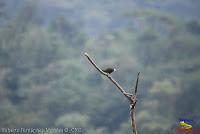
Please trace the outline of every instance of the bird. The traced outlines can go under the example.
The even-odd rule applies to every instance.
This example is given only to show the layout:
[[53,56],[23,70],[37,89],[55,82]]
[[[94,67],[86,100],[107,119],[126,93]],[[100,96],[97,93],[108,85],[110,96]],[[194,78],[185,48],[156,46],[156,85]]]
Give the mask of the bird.
[[117,70],[114,68],[107,68],[102,70],[102,71],[106,73],[110,74],[115,71]]
[[181,121],[179,122],[181,127],[185,129],[191,129],[192,127],[192,125],[188,124],[183,121]]

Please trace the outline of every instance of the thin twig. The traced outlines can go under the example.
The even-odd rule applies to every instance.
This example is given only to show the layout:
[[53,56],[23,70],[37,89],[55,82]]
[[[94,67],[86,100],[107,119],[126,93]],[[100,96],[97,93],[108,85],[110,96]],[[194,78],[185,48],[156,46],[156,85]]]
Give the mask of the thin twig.
[[108,74],[102,71],[94,62],[89,56],[87,53],[84,53],[84,54],[87,58],[98,71],[102,74],[108,77]]
[[137,94],[137,90],[138,86],[139,76],[140,72],[138,72],[137,78],[135,86],[135,96]]

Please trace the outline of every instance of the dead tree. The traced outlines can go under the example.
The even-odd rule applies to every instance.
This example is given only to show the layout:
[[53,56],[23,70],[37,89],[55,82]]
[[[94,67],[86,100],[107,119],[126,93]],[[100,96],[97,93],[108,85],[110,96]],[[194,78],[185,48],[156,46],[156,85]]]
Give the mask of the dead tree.
[[132,134],[137,134],[136,124],[135,115],[135,108],[137,100],[137,92],[139,77],[140,72],[138,73],[136,82],[135,87],[133,93],[127,93],[119,84],[119,83],[114,80],[111,75],[102,71],[94,62],[87,53],[84,53],[84,54],[90,62],[100,73],[108,78],[117,88],[128,100],[130,104],[129,103],[130,109],[130,114],[131,124],[132,130]]

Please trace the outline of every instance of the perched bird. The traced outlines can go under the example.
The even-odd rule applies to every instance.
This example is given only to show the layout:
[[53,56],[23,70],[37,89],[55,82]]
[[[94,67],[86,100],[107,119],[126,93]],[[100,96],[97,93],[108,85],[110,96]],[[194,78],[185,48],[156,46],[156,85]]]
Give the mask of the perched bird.
[[181,121],[179,122],[181,127],[185,129],[191,129],[192,127],[192,125],[188,124],[183,121]]
[[114,68],[107,68],[102,70],[102,71],[106,73],[110,74],[115,71],[117,70]]

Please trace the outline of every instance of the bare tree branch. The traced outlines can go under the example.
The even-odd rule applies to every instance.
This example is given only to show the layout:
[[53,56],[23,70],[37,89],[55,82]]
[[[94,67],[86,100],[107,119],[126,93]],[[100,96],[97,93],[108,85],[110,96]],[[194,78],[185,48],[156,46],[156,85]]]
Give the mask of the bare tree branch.
[[98,71],[102,74],[108,77],[108,74],[102,71],[93,61],[86,52],[85,54],[84,52],[84,54],[87,58]]
[[114,80],[110,74],[106,73],[99,68],[90,57],[87,53],[84,53],[84,54],[91,63],[101,74],[105,76],[115,85],[116,85],[116,86],[123,95],[129,100],[130,104],[129,103],[130,107],[130,116],[131,120],[132,134],[137,134],[137,131],[135,119],[135,108],[137,101],[137,92],[139,77],[140,72],[138,73],[136,82],[135,87],[135,89],[134,94],[127,93],[119,84],[119,83]]
[[137,90],[138,86],[139,76],[140,72],[138,72],[137,78],[135,86],[135,95],[137,95]]
[[110,74],[103,72],[94,62],[87,53],[84,53],[84,54],[92,64],[100,73],[104,75],[111,80],[111,82],[115,84],[121,93],[129,100],[130,100],[131,94],[127,93],[118,83],[118,82],[115,81]]

